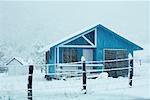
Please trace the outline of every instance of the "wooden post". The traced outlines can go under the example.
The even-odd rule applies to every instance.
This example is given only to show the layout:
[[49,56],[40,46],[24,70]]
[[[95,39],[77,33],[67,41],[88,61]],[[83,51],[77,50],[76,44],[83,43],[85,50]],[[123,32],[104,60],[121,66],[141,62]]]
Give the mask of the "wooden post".
[[29,65],[29,70],[28,83],[28,100],[32,100],[32,81],[33,69],[33,65]]
[[81,62],[82,60],[82,67],[83,75],[82,73],[83,85],[83,89],[82,90],[85,95],[87,91],[86,88],[86,66],[85,59],[82,55]]
[[129,68],[130,66],[129,75],[129,84],[132,88],[133,75],[133,59],[132,59],[130,60],[129,61]]

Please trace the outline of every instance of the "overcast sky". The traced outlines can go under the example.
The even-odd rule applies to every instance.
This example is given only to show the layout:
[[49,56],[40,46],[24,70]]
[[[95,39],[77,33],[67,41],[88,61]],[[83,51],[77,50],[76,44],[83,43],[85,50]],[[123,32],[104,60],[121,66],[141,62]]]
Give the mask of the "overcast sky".
[[5,41],[9,43],[18,45],[18,46],[22,45],[27,47],[31,44],[36,41],[42,41],[46,45],[54,41],[64,37],[83,28],[96,23],[99,23],[105,26],[115,32],[139,45],[143,47],[148,51],[148,46],[150,46],[149,42],[150,38],[149,31],[149,5],[148,1],[142,2],[143,1],[137,2],[133,2],[125,1],[127,2],[109,1],[105,2],[103,1],[97,2],[99,1],[91,2],[84,1],[70,2],[66,1],[60,2],[61,1],[53,2],[55,1],[43,2],[15,2],[11,2],[7,1],[4,2],[0,1],[0,40]]

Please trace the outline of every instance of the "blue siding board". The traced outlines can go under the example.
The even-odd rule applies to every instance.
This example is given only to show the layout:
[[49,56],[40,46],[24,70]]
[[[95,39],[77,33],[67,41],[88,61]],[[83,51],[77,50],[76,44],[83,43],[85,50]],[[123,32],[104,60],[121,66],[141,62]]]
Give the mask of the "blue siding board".
[[62,55],[62,48],[60,46],[59,51],[59,62],[62,63],[62,58],[63,60]]
[[[55,64],[55,58],[54,60],[55,56],[55,48],[53,47],[54,48],[50,48],[51,52],[51,59],[49,59],[49,64]],[[55,73],[55,66],[53,65],[48,65],[48,72],[51,73]],[[51,77],[54,77],[54,75],[51,75]]]
[[81,58],[83,54],[82,50],[84,49],[78,48],[78,61],[81,61]]
[[[93,55],[96,55],[96,49],[93,49]],[[93,60],[96,61],[96,56],[93,56]]]

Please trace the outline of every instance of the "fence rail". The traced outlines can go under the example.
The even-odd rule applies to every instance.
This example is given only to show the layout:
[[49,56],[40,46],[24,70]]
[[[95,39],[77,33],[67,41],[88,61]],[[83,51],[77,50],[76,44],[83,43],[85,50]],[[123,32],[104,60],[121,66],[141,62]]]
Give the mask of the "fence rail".
[[[97,84],[93,84],[87,83],[87,82],[86,78],[90,77],[91,73],[100,72],[118,71],[119,70],[128,70],[128,74],[129,78],[128,76],[129,83],[128,83],[131,87],[132,85],[132,81],[135,80],[139,80],[139,78],[135,79],[134,77],[133,79],[133,67],[131,67],[131,63],[130,62],[134,59],[118,59],[116,60],[97,61],[86,61],[82,62],[84,61],[79,62],[65,63],[50,64],[30,64],[31,67],[31,65],[36,68],[36,67],[41,66],[43,68],[54,66],[56,65],[57,66],[75,67],[77,66],[84,67],[85,67],[85,69],[79,70],[66,70],[60,69],[58,70],[54,73],[46,73],[43,75],[66,75],[66,76],[71,74],[76,75],[80,75],[80,79],[83,81],[82,85],[78,85],[72,87],[80,87],[82,86],[82,89],[85,90],[84,94],[86,94],[87,90],[87,86],[94,86]],[[86,67],[91,66],[102,66],[102,67],[104,66],[103,63],[108,62],[116,62],[119,61],[129,61],[128,66],[130,67],[116,68],[100,69],[94,70],[90,70],[86,69]],[[28,99],[31,100],[33,100],[30,98],[34,97],[30,94],[29,95],[29,91],[32,91],[32,88],[29,88],[28,91]],[[33,75],[30,73],[29,72],[28,77],[30,77]],[[25,65],[24,67],[29,67],[30,69],[29,65]],[[8,65],[4,67],[6,67],[6,68],[10,66],[11,65]],[[65,87],[57,87],[60,88],[67,88]],[[98,75],[100,74],[98,74],[94,76],[92,77],[94,77]],[[31,81],[27,84],[31,83],[32,79]],[[141,80],[143,79],[142,77]],[[12,64],[11,66],[13,66]],[[73,86],[69,86],[71,87]]]
[[[76,62],[72,62],[66,63],[62,63],[48,64],[37,64],[33,63],[27,64],[22,65],[22,66],[29,67],[29,65],[34,65],[34,67],[37,66],[35,67],[42,66],[54,66],[59,65],[57,66],[69,65],[67,66],[73,65],[74,67],[74,64],[81,66],[82,65],[79,65],[83,63],[80,61]],[[88,65],[93,64],[100,64],[102,67],[103,63],[110,62],[124,61],[135,60],[133,61],[139,60],[141,59],[137,59],[131,58],[133,59],[126,58],[125,59],[121,59],[107,60],[93,61],[85,61],[87,65],[90,64]],[[13,65],[2,65],[0,66],[6,67],[11,66],[15,66]],[[14,65],[17,66],[18,66],[18,65]],[[19,65],[19,66],[20,66],[21,65]]]

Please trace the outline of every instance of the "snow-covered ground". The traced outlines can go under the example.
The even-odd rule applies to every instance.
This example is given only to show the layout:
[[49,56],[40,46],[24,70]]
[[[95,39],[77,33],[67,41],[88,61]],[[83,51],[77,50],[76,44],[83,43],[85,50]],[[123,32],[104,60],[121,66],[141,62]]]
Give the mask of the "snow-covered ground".
[[[84,94],[81,92],[82,88],[82,80],[79,78],[67,79],[66,81],[62,80],[56,80],[48,81],[44,79],[44,75],[39,71],[41,70],[34,70],[33,81],[33,100],[150,100],[150,63],[143,63],[140,67],[138,62],[135,65],[133,83],[133,87],[131,88],[129,87],[128,82],[128,78],[118,77],[120,78],[109,78],[101,79],[103,78],[93,79],[88,79],[87,82],[87,94]],[[27,89],[28,75],[20,76],[9,76],[2,74],[1,73],[0,80],[0,100],[27,100]]]

